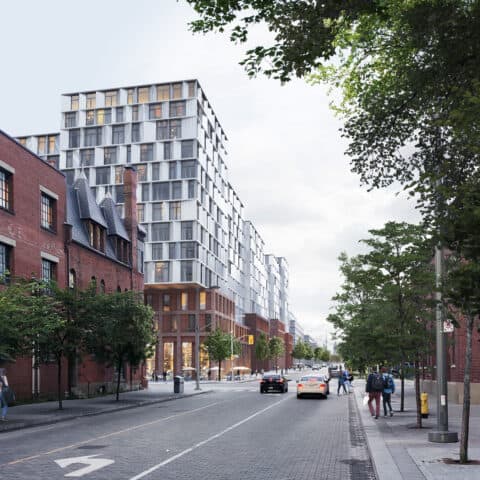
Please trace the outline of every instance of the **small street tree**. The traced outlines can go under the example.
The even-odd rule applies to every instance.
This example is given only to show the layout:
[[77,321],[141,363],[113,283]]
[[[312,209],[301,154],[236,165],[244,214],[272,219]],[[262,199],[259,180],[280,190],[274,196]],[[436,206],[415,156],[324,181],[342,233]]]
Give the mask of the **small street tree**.
[[305,345],[303,341],[302,340],[298,340],[294,346],[292,351],[292,355],[294,359],[299,360],[301,360],[305,358]]
[[274,337],[270,338],[268,346],[269,346],[269,358],[273,359],[275,364],[275,370],[277,373],[278,369],[278,357],[282,355],[283,354],[285,349],[284,342],[280,337]]
[[[241,347],[240,343],[237,339],[233,338],[231,334],[223,332],[218,326],[215,330],[208,335],[204,343],[210,359],[216,361],[218,364],[218,381],[221,381],[221,365],[224,360],[231,357],[232,353],[237,356],[241,351]],[[232,350],[232,344],[233,346],[233,353]]]
[[255,355],[257,360],[261,362],[263,362],[268,359],[270,355],[268,339],[265,333],[260,333],[257,339],[255,346]]
[[128,291],[109,294],[99,294],[95,296],[96,317],[92,323],[87,340],[87,345],[90,352],[95,354],[98,360],[114,366],[116,370],[116,400],[119,401],[119,396],[122,372],[127,361],[131,367],[136,367],[152,355],[156,344],[156,337],[153,319],[154,313],[150,306],[144,304],[142,294],[138,292]]

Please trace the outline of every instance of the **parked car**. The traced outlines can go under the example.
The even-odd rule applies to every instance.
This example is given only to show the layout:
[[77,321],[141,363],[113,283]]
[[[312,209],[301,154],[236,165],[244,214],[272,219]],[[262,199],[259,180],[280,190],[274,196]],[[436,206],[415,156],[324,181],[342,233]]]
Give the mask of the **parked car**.
[[309,375],[303,376],[297,381],[297,398],[300,398],[305,395],[317,395],[322,398],[326,398],[329,393],[329,379],[323,375]]
[[320,370],[320,368],[321,368],[319,364],[313,364],[312,366],[312,370]]
[[288,383],[289,379],[282,375],[278,374],[265,374],[260,382],[260,393],[274,392],[276,391],[282,393],[288,392]]

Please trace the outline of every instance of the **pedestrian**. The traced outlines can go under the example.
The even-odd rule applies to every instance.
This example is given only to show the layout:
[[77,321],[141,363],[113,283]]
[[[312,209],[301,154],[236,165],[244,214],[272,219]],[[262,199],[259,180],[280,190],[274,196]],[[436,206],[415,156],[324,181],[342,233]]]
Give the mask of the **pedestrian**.
[[340,394],[340,389],[343,388],[344,395],[348,393],[345,386],[345,378],[341,369],[339,373],[338,379],[337,396],[341,395]]
[[163,370],[162,377],[163,375],[163,381],[166,382],[167,380],[167,374],[166,370]]
[[1,421],[6,421],[6,419],[8,408],[8,404],[6,396],[6,391],[8,387],[8,381],[5,370],[4,368],[0,368],[0,395],[1,417]]
[[395,391],[395,383],[392,374],[388,373],[385,367],[382,367],[382,374],[383,378],[384,386],[382,394],[384,413],[385,418],[387,415],[387,405],[388,407],[390,416],[393,416],[393,410],[391,404],[391,396]]
[[151,380],[152,382],[155,381],[155,373],[156,372],[152,371],[151,376]]
[[350,381],[349,379],[350,377],[349,371],[346,369],[343,371],[344,385],[348,393],[352,393]]
[[[365,390],[368,394],[368,407],[372,416],[378,419],[380,412],[380,398],[384,388],[383,379],[382,375],[373,368],[367,379],[366,390]],[[375,399],[375,412],[372,404]]]

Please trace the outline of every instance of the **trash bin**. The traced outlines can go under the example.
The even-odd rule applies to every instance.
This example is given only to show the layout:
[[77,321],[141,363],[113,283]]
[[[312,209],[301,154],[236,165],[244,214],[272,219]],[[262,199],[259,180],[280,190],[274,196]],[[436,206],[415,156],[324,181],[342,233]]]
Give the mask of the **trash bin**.
[[180,376],[175,376],[174,379],[174,393],[184,393],[184,377]]

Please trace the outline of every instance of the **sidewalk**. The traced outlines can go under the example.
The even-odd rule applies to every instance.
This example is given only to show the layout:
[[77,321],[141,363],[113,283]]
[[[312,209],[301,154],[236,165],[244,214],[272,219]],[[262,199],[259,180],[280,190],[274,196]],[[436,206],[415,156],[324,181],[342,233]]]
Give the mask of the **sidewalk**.
[[[436,430],[436,396],[429,396],[429,406],[430,414],[428,419],[423,419],[423,428],[419,430],[413,427],[416,423],[416,412],[413,381],[405,381],[405,412],[399,412],[400,404],[400,381],[396,379],[396,393],[392,397],[394,417],[383,417],[383,403],[381,409],[381,417],[377,420],[370,416],[369,410],[363,403],[365,384],[364,380],[355,380],[354,395],[366,436],[368,445],[377,475],[377,480],[398,480],[402,479],[415,480],[459,480],[480,479],[480,465],[465,465],[444,463],[443,459],[459,460],[459,443],[442,444],[428,442],[428,432]],[[480,460],[480,405],[471,406],[470,423],[469,460]],[[457,432],[460,439],[461,405],[449,404],[449,430]]]
[[63,400],[63,410],[58,410],[58,401],[27,404],[15,406],[9,408],[6,422],[0,422],[0,434],[5,431],[15,430],[60,422],[84,416],[90,416],[129,409],[210,392],[213,382],[201,382],[201,391],[195,391],[195,382],[184,382],[184,394],[174,394],[173,381],[163,382],[149,382],[149,388],[145,390],[120,393],[120,398],[118,402],[115,401],[115,395],[108,395],[86,399]]

